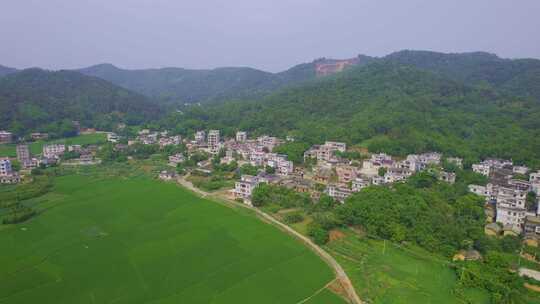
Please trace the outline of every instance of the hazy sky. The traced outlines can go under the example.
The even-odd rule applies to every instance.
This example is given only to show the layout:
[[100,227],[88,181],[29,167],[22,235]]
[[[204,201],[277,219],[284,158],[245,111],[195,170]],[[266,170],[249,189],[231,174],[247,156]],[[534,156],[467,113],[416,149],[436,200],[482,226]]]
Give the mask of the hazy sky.
[[540,0],[393,0],[221,0],[33,0],[0,0],[0,64],[20,68],[36,66],[52,69],[74,68],[107,62],[126,68],[139,68],[173,66],[192,68],[210,68],[222,66],[249,66],[271,71],[280,71],[300,62],[307,62],[319,57],[348,58],[360,53],[375,56],[380,56],[402,49],[415,49],[457,52],[482,50],[495,53],[503,57],[540,57]]

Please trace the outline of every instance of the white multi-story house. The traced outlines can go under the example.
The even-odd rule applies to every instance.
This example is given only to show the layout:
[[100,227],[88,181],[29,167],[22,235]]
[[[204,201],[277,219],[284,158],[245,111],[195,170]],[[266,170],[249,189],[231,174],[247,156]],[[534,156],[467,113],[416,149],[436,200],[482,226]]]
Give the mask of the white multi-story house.
[[426,165],[438,165],[440,164],[442,155],[440,153],[436,152],[427,152],[429,153],[424,153],[419,155],[420,159],[420,161]]
[[409,171],[411,170],[404,168],[394,167],[388,169],[384,176],[384,183],[392,183],[402,181],[406,179],[412,175],[412,171]]
[[108,133],[107,134],[107,141],[114,143],[117,143],[119,141],[119,137],[116,133],[110,132]]
[[5,143],[11,143],[12,141],[13,134],[11,133],[6,131],[0,130],[0,144]]
[[340,202],[344,202],[346,198],[347,198],[352,194],[352,190],[342,185],[337,185],[329,184],[326,189],[326,193],[331,197]]
[[327,141],[324,145],[314,145],[308,150],[304,153],[304,159],[308,159],[310,158],[317,159],[317,161],[331,161],[335,159],[335,151],[346,152],[346,144],[338,142]]
[[43,156],[47,158],[59,158],[61,154],[65,153],[65,145],[61,144],[51,144],[47,145],[43,145]]
[[285,159],[282,159],[277,162],[276,174],[284,176],[292,175],[290,174],[294,173],[294,165],[292,161],[289,161]]
[[472,170],[477,173],[487,176],[489,176],[491,168],[489,164],[483,163],[479,163],[481,164],[473,164],[472,166]]
[[408,169],[414,172],[420,171],[426,169],[430,165],[439,165],[441,160],[441,154],[436,152],[428,152],[430,153],[419,154],[421,155],[412,154],[408,155],[406,159],[399,164],[400,167]]
[[236,134],[236,141],[240,143],[242,143],[246,141],[247,139],[247,133],[243,131],[238,131]]
[[527,192],[510,188],[503,187],[499,187],[496,198],[496,221],[501,223],[505,226],[513,226],[521,229],[523,228],[524,220],[527,214],[526,201]]
[[346,150],[346,143],[340,142],[326,141],[324,145],[325,146],[335,151],[345,152]]
[[218,130],[210,130],[208,134],[207,142],[208,146],[216,146],[220,144],[220,131]]
[[378,176],[373,176],[371,181],[373,185],[383,185],[385,182],[385,178],[381,176],[376,175]]
[[540,183],[540,170],[536,171],[538,172],[534,172],[529,175],[529,182],[532,184]]
[[256,166],[264,166],[265,163],[266,153],[259,151],[251,151],[249,155],[249,160],[251,165]]
[[20,144],[16,146],[16,147],[17,160],[22,164],[23,164],[29,161],[31,157],[28,145],[24,144]]
[[341,183],[347,183],[351,182],[356,179],[358,174],[357,169],[356,167],[348,165],[337,165],[336,168],[336,173],[338,177],[338,181]]
[[512,171],[514,172],[512,173],[526,175],[529,171],[530,169],[528,167],[524,166],[513,166]]
[[195,137],[195,141],[200,144],[200,143],[204,143],[206,140],[206,135],[205,131],[197,131],[194,136]]
[[10,158],[0,158],[0,176],[7,176],[12,174],[13,173],[11,163],[12,162],[8,159]]
[[482,162],[483,163],[489,166],[497,169],[501,169],[507,167],[511,167],[513,166],[513,162],[509,160],[493,159],[487,159]]
[[258,137],[257,140],[258,144],[263,147],[264,147],[269,150],[267,151],[272,151],[274,147],[275,147],[281,144],[283,141],[276,137],[273,137],[265,135],[264,136]]
[[242,175],[241,180],[235,183],[235,187],[232,191],[233,195],[234,195],[235,199],[243,199],[246,204],[251,205],[250,199],[253,191],[260,183],[267,183],[267,180],[261,177],[257,176],[246,175]]
[[486,186],[476,185],[471,184],[471,185],[468,186],[470,192],[474,193],[478,195],[483,196],[487,198],[491,197],[491,192],[489,191],[488,190]]
[[354,192],[358,192],[367,187],[371,184],[370,183],[369,179],[357,177],[357,178],[352,181],[352,191]]
[[181,142],[181,136],[177,135],[179,136],[165,137],[160,138],[158,142],[160,146],[160,148],[164,148],[165,146],[174,145],[179,145]]
[[207,137],[207,142],[209,151],[211,154],[215,154],[219,153],[220,147],[221,149],[220,138],[220,131],[218,130],[210,130]]

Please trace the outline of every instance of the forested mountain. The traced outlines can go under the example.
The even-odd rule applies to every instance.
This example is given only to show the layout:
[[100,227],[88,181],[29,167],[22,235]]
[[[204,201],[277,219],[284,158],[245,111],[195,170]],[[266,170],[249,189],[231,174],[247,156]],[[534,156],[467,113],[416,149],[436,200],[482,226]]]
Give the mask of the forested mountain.
[[359,65],[369,62],[371,57],[361,56],[351,59],[345,60],[319,59],[309,63],[301,64],[279,73],[271,73],[249,68],[220,68],[209,70],[193,70],[178,68],[171,68],[136,70],[121,69],[110,64],[102,64],[78,70],[83,74],[98,77],[133,91],[168,102],[178,104],[202,102],[206,103],[222,101],[230,99],[238,99],[258,97],[271,92],[277,89],[314,79],[317,75],[322,76],[318,72],[322,66],[328,74],[341,71],[342,68],[352,65]]
[[110,64],[102,64],[79,70],[85,74],[101,78],[128,89],[142,94],[175,104],[194,103],[209,103],[235,99],[257,98],[283,88],[307,82],[316,78],[333,74],[354,66],[361,66],[375,61],[395,63],[412,66],[446,76],[450,79],[472,85],[492,86],[518,96],[530,96],[540,99],[540,60],[532,59],[504,59],[490,53],[480,52],[447,54],[427,51],[416,51],[404,50],[379,58],[360,55],[350,59],[340,60],[321,58],[309,63],[300,64],[280,73],[270,73],[250,68],[221,68],[210,70],[193,70],[178,68],[172,68],[137,70],[127,70],[118,68]]
[[12,68],[0,65],[0,77],[2,77],[12,73],[17,72],[17,69]]
[[406,50],[390,54],[382,59],[397,63],[408,65],[442,74],[452,79],[475,85],[488,85],[493,86],[501,90],[505,90],[519,96],[532,96],[540,100],[540,60],[534,59],[504,59],[492,54],[483,52],[461,53],[449,54],[426,51],[412,51]]
[[52,72],[39,69],[28,69],[0,78],[0,129],[7,129],[20,135],[35,131],[44,131],[56,135],[72,131],[72,120],[80,121],[81,125],[107,128],[117,121],[124,121],[130,123],[140,123],[149,119],[157,119],[161,111],[159,107],[145,97],[116,86],[97,78],[86,76],[77,72],[69,71]]
[[470,161],[485,157],[497,157],[512,158],[517,162],[540,167],[540,103],[534,98],[515,97],[493,86],[474,86],[456,77],[449,77],[447,72],[434,72],[385,60],[376,62],[297,87],[284,90],[257,101],[247,102],[234,102],[206,107],[186,107],[184,114],[174,113],[161,122],[164,126],[175,127],[179,130],[193,130],[199,128],[220,128],[231,134],[237,129],[279,135],[292,134],[300,141],[315,143],[327,140],[342,140],[352,144],[361,144],[373,151],[381,151],[402,155],[409,153],[433,150],[464,157]]

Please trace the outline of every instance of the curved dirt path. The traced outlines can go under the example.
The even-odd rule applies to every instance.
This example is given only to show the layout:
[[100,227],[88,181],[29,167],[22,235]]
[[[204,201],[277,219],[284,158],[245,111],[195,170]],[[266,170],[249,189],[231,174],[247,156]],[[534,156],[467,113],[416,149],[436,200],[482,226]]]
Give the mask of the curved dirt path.
[[[234,205],[253,210],[256,214],[272,224],[273,224],[282,230],[298,239],[313,251],[327,263],[333,270],[336,275],[336,278],[346,293],[348,301],[353,304],[364,304],[357,294],[347,274],[341,266],[332,256],[319,246],[312,241],[307,237],[301,234],[287,225],[279,221],[270,215],[257,208],[225,198],[219,197]],[[211,193],[206,192],[193,186],[191,182],[187,181],[184,177],[179,177],[177,180],[178,184],[204,197],[208,197]]]

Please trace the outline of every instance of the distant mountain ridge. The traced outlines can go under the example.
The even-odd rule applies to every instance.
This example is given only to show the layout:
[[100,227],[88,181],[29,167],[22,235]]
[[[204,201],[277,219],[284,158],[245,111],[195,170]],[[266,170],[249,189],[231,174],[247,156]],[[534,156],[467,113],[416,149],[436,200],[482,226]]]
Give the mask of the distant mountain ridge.
[[239,99],[257,97],[284,87],[300,83],[314,79],[318,76],[325,76],[339,72],[349,66],[363,64],[368,62],[373,58],[362,55],[351,59],[339,60],[321,58],[310,63],[300,64],[282,72],[272,73],[245,67],[230,67],[207,70],[194,70],[179,68],[169,68],[132,70],[122,69],[110,64],[101,64],[77,70],[84,74],[101,78],[123,87],[148,96],[175,103],[217,102],[229,99]]
[[0,66],[0,77],[1,77],[14,73],[18,71],[17,69],[1,65]]
[[[110,64],[100,64],[76,70],[83,74],[103,79],[116,85],[151,98],[162,103],[176,105],[198,103],[217,103],[229,100],[257,99],[284,88],[295,86],[341,72],[356,66],[361,66],[374,62],[391,62],[410,66],[437,73],[454,80],[474,85],[487,85],[503,89],[516,96],[536,98],[540,101],[540,59],[503,59],[494,54],[483,52],[459,53],[443,53],[428,51],[404,50],[381,57],[373,57],[362,55],[347,59],[338,59],[320,58],[308,63],[299,64],[279,73],[272,73],[248,67],[230,67],[197,70],[171,67],[154,69],[123,69]],[[17,72],[15,69],[0,66],[0,77]]]
[[509,92],[515,95],[526,97],[533,97],[540,101],[540,60],[536,59],[507,59],[501,58],[494,54],[483,52],[457,53],[443,53],[427,51],[422,51],[402,50],[404,51],[395,52],[380,59],[383,60],[410,66],[438,73],[455,80],[464,82],[468,84],[477,85],[487,84]]

